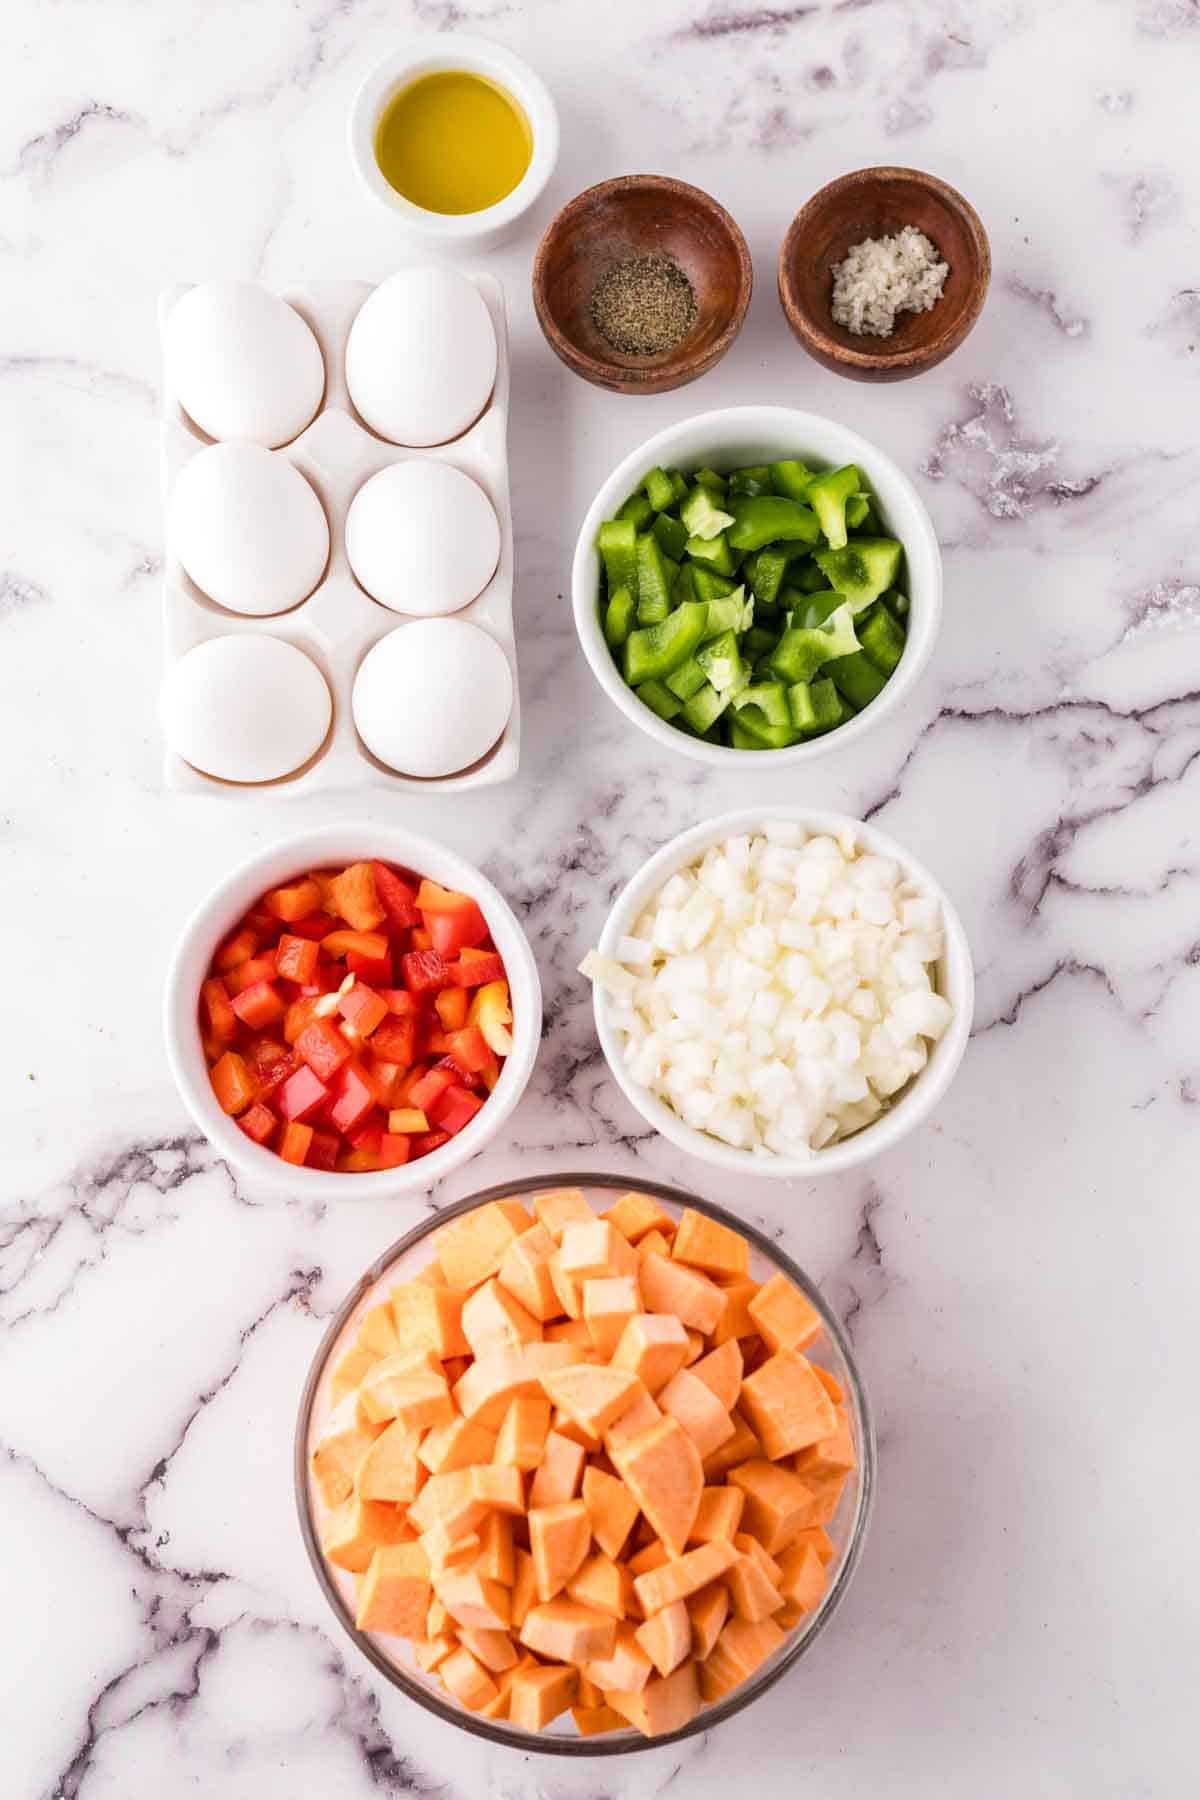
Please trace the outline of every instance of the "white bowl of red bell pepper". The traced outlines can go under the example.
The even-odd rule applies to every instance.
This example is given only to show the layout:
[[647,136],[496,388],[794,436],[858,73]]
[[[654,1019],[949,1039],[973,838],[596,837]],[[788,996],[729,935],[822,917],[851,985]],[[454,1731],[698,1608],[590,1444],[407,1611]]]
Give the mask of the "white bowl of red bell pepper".
[[326,828],[291,837],[252,858],[223,879],[195,911],[182,932],[166,981],[164,1021],[168,1060],[189,1112],[223,1155],[259,1179],[312,1195],[362,1198],[424,1190],[481,1150],[510,1116],[531,1076],[540,1038],[543,1009],[536,966],[525,935],[507,902],[477,869],[439,844],[398,826],[367,824]]

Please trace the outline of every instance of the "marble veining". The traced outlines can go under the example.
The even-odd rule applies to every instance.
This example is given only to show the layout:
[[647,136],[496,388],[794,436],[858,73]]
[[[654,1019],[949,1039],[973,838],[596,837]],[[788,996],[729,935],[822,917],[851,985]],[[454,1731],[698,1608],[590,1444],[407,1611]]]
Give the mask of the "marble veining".
[[[7,1630],[0,1665],[3,1800],[292,1800],[297,1792],[458,1800],[716,1800],[750,1779],[767,1800],[804,1790],[828,1800],[1186,1800],[1196,1792],[1194,1523],[1200,1081],[1200,530],[1197,526],[1200,178],[1189,135],[1200,56],[1197,0],[804,0],[612,0],[601,15],[578,0],[262,0],[238,10],[16,0],[0,21],[0,381],[4,530],[0,537],[0,888],[3,898],[5,1156],[0,1195],[0,1569]],[[290,1437],[301,1383],[326,1322],[361,1269],[424,1212],[509,1176],[583,1166],[692,1184],[781,1240],[825,1287],[852,1335],[879,1425],[881,1487],[871,1539],[845,1607],[802,1666],[747,1714],[679,1747],[575,1766],[496,1750],[446,1728],[382,1685],[327,1618],[293,1523]],[[538,222],[488,263],[508,290],[514,364],[511,444],[525,740],[518,782],[446,800],[275,796],[232,809],[160,790],[155,293],[206,274],[380,280],[407,250],[356,186],[342,140],[354,87],[401,33],[457,29],[488,33],[536,62],[563,110],[563,160]],[[859,1174],[807,1184],[723,1183],[649,1132],[606,1077],[578,964],[623,881],[668,836],[720,810],[790,797],[875,819],[936,871],[963,912],[980,978],[974,1039],[952,1094],[921,1133]],[[396,815],[478,860],[524,918],[546,992],[542,1053],[526,1100],[484,1159],[415,1200],[315,1205],[235,1176],[185,1119],[158,1046],[160,976],[185,913],[228,863],[303,825]],[[946,556],[946,617],[933,663],[908,707],[860,744],[793,774],[720,775],[650,749],[599,693],[576,646],[567,593],[575,527],[605,472],[640,439],[696,410],[771,399],[838,416],[901,460],[928,501]],[[740,342],[700,387],[650,400],[617,399],[579,385],[545,351],[527,295],[533,230],[570,191],[633,167],[686,176],[715,193],[743,224],[756,261],[756,295]],[[879,390],[841,382],[802,358],[774,300],[774,253],[793,210],[835,173],[894,159],[960,184],[989,226],[996,268],[988,308],[962,351],[921,381]]]

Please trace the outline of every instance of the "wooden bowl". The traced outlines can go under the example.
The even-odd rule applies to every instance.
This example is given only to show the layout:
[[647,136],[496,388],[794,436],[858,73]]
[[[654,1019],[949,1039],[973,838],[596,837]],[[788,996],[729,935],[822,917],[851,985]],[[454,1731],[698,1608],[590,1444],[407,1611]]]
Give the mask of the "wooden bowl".
[[[778,262],[779,299],[792,331],[809,354],[831,371],[862,381],[895,381],[909,378],[940,363],[963,342],[983,308],[992,264],[987,236],[975,210],[955,189],[933,176],[907,168],[877,167],[849,173],[822,188],[796,215],[781,246]],[[894,234],[909,224],[929,237],[949,267],[942,297],[925,313],[900,313],[891,337],[856,336],[832,320],[833,267],[860,241]]]
[[[712,368],[727,351],[740,330],[752,294],[752,262],[745,239],[731,216],[706,193],[682,181],[651,175],[633,175],[605,181],[577,195],[553,218],[539,245],[533,264],[532,288],[536,314],[548,344],[567,366],[586,380],[620,394],[652,394],[684,386]],[[674,260],[689,279],[697,300],[697,319],[685,338],[671,350],[647,355],[629,355],[611,347],[592,322],[590,308],[593,291],[605,272],[628,257],[660,252]]]

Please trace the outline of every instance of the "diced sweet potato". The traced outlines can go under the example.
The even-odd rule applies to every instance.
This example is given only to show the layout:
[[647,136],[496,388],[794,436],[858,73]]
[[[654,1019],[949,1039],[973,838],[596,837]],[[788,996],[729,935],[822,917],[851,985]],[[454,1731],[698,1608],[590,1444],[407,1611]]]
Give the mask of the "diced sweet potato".
[[393,1287],[390,1296],[390,1305],[399,1349],[410,1353],[425,1349],[432,1350],[440,1359],[467,1354],[470,1347],[460,1325],[464,1295],[450,1287],[418,1280]]
[[398,1420],[383,1430],[370,1447],[359,1465],[355,1478],[355,1488],[361,1499],[406,1503],[417,1497],[419,1436]]
[[543,1455],[550,1424],[550,1402],[542,1393],[517,1396],[509,1405],[495,1443],[493,1460],[501,1464],[509,1464],[525,1472],[537,1469]]
[[825,1563],[819,1552],[812,1544],[797,1542],[783,1551],[780,1558],[781,1576],[779,1590],[784,1600],[803,1611],[810,1611],[815,1608],[824,1593],[827,1580]]
[[711,1389],[688,1368],[683,1368],[676,1373],[656,1397],[663,1412],[676,1419],[691,1438],[701,1459],[711,1454],[734,1434],[735,1428],[733,1420]]
[[821,1526],[806,1527],[798,1532],[789,1549],[796,1545],[810,1545],[817,1553],[823,1564],[828,1565],[833,1559],[836,1553],[834,1544],[827,1531]]
[[646,1652],[660,1677],[668,1675],[691,1653],[692,1633],[691,1623],[685,1602],[681,1599],[668,1605],[647,1619],[636,1631],[637,1641]]
[[589,1223],[597,1216],[580,1189],[557,1189],[535,1194],[532,1199],[533,1210],[538,1222],[557,1244],[566,1225],[573,1222]]
[[801,1478],[812,1493],[812,1504],[809,1518],[805,1522],[814,1526],[823,1526],[829,1524],[837,1514],[848,1479],[847,1473],[834,1473],[818,1475],[807,1472]]
[[735,1427],[734,1434],[703,1462],[706,1482],[717,1483],[731,1467],[761,1454],[762,1447],[758,1439],[737,1409],[731,1414]]
[[766,1457],[774,1460],[833,1435],[838,1425],[832,1402],[804,1356],[789,1348],[776,1353],[743,1381],[740,1403],[750,1424],[759,1436]]
[[651,1254],[640,1263],[639,1280],[645,1304],[652,1312],[674,1314],[681,1324],[709,1336],[714,1333],[727,1304],[726,1292],[700,1272],[661,1255]]
[[525,1506],[522,1472],[514,1466],[494,1463],[476,1464],[469,1472],[473,1496],[487,1506],[507,1515],[516,1516],[524,1514]]
[[581,1361],[603,1361],[607,1359],[597,1355],[590,1330],[581,1316],[579,1319],[557,1319],[545,1325],[543,1332],[544,1340],[550,1342],[569,1342],[579,1347]]
[[622,1195],[601,1216],[614,1227],[634,1246],[651,1230],[674,1231],[674,1221],[663,1205],[651,1195],[632,1190]]
[[628,1571],[602,1552],[590,1554],[566,1586],[567,1595],[572,1599],[619,1620],[625,1617],[632,1594],[632,1586]]
[[527,1516],[536,1592],[540,1601],[548,1601],[560,1593],[582,1564],[589,1550],[591,1539],[590,1521],[583,1500],[575,1499],[547,1507],[532,1508]]
[[731,1543],[740,1526],[745,1496],[738,1488],[729,1486],[706,1486],[703,1490],[689,1539],[694,1544],[722,1539]]
[[493,1674],[516,1666],[519,1660],[518,1653],[507,1631],[490,1631],[460,1626],[458,1634],[460,1643],[470,1652],[483,1667]]
[[741,1554],[727,1540],[714,1540],[669,1560],[661,1566],[634,1577],[634,1592],[647,1618],[677,1600],[685,1599],[718,1578],[722,1577],[738,1563]]
[[777,1272],[760,1289],[747,1308],[755,1328],[773,1353],[783,1349],[799,1351],[812,1342],[822,1329],[821,1317],[811,1303],[784,1274]]
[[497,1445],[497,1436],[474,1421],[456,1416],[447,1423],[427,1431],[421,1439],[417,1455],[421,1464],[433,1474],[465,1469],[476,1463],[487,1461],[494,1455]]
[[833,1436],[821,1440],[797,1453],[793,1460],[793,1467],[800,1476],[824,1477],[848,1474],[858,1465],[849,1419],[844,1410],[838,1407],[836,1414],[838,1423]]
[[470,1290],[498,1272],[508,1248],[529,1224],[528,1216],[518,1202],[493,1202],[462,1214],[434,1232],[433,1242],[448,1285],[454,1289]]
[[616,1623],[611,1616],[572,1599],[560,1596],[533,1606],[528,1613],[520,1634],[522,1644],[537,1654],[557,1661],[586,1665],[609,1654],[615,1641]]
[[627,1323],[641,1311],[641,1299],[637,1279],[631,1275],[584,1280],[582,1293],[583,1319],[592,1342],[603,1361],[611,1358]]
[[683,1365],[688,1352],[687,1332],[679,1319],[670,1314],[638,1313],[627,1322],[610,1359],[614,1366],[627,1368],[637,1375],[651,1396],[656,1394]]
[[505,1586],[512,1586],[515,1572],[515,1550],[513,1534],[513,1515],[493,1510],[480,1521],[476,1529],[479,1541],[477,1566],[482,1575]]
[[824,1366],[814,1361],[811,1365],[814,1373],[825,1388],[835,1406],[841,1405],[845,1397],[843,1388],[835,1376]]
[[428,1565],[418,1542],[380,1545],[374,1552],[359,1586],[356,1619],[357,1629],[361,1631],[415,1638],[423,1636],[431,1592]]
[[462,1309],[462,1331],[475,1358],[487,1357],[494,1352],[518,1348],[527,1343],[541,1340],[541,1323],[495,1278],[490,1278],[465,1300]]
[[577,1705],[571,1708],[572,1716],[580,1736],[585,1738],[602,1735],[612,1731],[623,1729],[626,1722],[622,1715],[605,1703],[592,1706]]
[[605,1691],[620,1686],[621,1691],[635,1693],[640,1691],[653,1674],[653,1665],[647,1653],[637,1641],[635,1626],[628,1621],[616,1625],[611,1648],[605,1656],[592,1659],[585,1667],[586,1678]]
[[579,1360],[579,1348],[571,1343],[530,1343],[517,1350],[496,1353],[472,1364],[454,1386],[453,1398],[461,1413],[490,1429],[499,1430],[511,1401],[522,1394],[541,1393],[541,1374],[572,1365]]
[[456,1567],[433,1575],[434,1591],[452,1619],[460,1625],[488,1630],[506,1630],[510,1623],[511,1609],[509,1591],[499,1583],[486,1579],[475,1570]]
[[730,1605],[728,1589],[721,1582],[715,1582],[685,1601],[692,1630],[693,1654],[698,1662],[702,1662],[709,1656],[728,1617]]
[[514,1631],[519,1631],[530,1607],[536,1600],[536,1580],[532,1555],[521,1546],[514,1546],[514,1572],[511,1587],[511,1624]]
[[559,1252],[560,1266],[564,1275],[573,1282],[581,1284],[586,1280],[636,1274],[638,1267],[637,1254],[625,1238],[608,1222],[593,1215],[587,1222],[571,1221],[564,1226]]
[[607,1450],[611,1456],[613,1446],[640,1434],[663,1417],[661,1410],[644,1389],[631,1405],[604,1434],[604,1443]]
[[735,1613],[742,1618],[757,1622],[770,1616],[783,1604],[784,1598],[757,1561],[750,1555],[741,1552],[725,1576]]
[[702,1703],[695,1662],[690,1657],[668,1676],[649,1680],[637,1695],[609,1690],[606,1701],[646,1736],[660,1736],[682,1729],[698,1712]]
[[685,1208],[679,1221],[671,1253],[673,1259],[701,1270],[715,1277],[732,1278],[747,1277],[749,1273],[749,1243],[741,1234],[692,1208]]
[[727,1412],[731,1412],[738,1400],[743,1372],[743,1357],[736,1339],[729,1339],[722,1345],[703,1356],[690,1366],[692,1374],[707,1385]]
[[669,1258],[674,1232],[665,1233],[661,1227],[655,1227],[645,1234],[636,1246],[640,1268],[641,1263],[651,1254],[658,1254]]
[[745,1495],[744,1525],[771,1555],[790,1543],[801,1529],[814,1523],[814,1493],[812,1488],[792,1470],[761,1458],[755,1458],[734,1467],[729,1473],[729,1483]]
[[660,1539],[654,1537],[628,1558],[626,1565],[632,1578],[636,1577],[655,1569],[662,1568],[672,1560],[665,1546]]
[[419,1535],[418,1542],[427,1559],[430,1571],[435,1574],[447,1569],[468,1564],[476,1568],[482,1541],[474,1529],[465,1535],[457,1534],[440,1520]]
[[384,1428],[383,1423],[362,1422],[358,1414],[356,1395],[353,1391],[340,1401],[331,1413],[311,1457],[312,1472],[325,1506],[331,1510],[350,1498],[359,1466]]
[[594,1435],[600,1435],[629,1408],[644,1390],[638,1376],[626,1368],[581,1363],[545,1373],[541,1377],[543,1389],[552,1402]]
[[760,1283],[747,1279],[723,1283],[722,1290],[726,1296],[726,1308],[712,1335],[712,1343],[717,1347],[732,1338],[743,1339],[755,1335],[757,1329],[748,1311],[749,1304],[760,1290]]
[[373,1351],[382,1358],[392,1356],[403,1350],[418,1349],[424,1346],[402,1346],[398,1337],[392,1309],[389,1304],[381,1302],[369,1308],[362,1318],[356,1336],[356,1344]]
[[704,1700],[712,1704],[742,1682],[785,1642],[784,1632],[769,1618],[756,1622],[732,1617],[724,1626],[715,1646],[701,1668],[700,1685]]
[[411,1431],[417,1432],[451,1422],[454,1417],[454,1406],[445,1376],[428,1368],[400,1367],[408,1358],[384,1358],[371,1370],[359,1392],[363,1411],[378,1420],[396,1419]]
[[345,1397],[358,1387],[375,1361],[379,1360],[378,1354],[368,1346],[355,1344],[344,1354],[333,1368],[330,1378],[330,1398],[335,1409]]
[[593,1707],[600,1706],[603,1702],[603,1690],[580,1671],[577,1689],[577,1702],[582,1707]]
[[671,1552],[682,1554],[695,1519],[704,1482],[701,1460],[693,1442],[676,1420],[665,1415],[646,1431],[630,1439],[611,1444],[609,1452],[642,1511]]
[[529,1499],[531,1507],[543,1507],[574,1499],[578,1495],[586,1454],[584,1447],[556,1430],[551,1430],[546,1436],[543,1450],[532,1478]]
[[366,1572],[376,1548],[401,1542],[407,1529],[403,1516],[397,1507],[388,1503],[360,1500],[354,1495],[332,1513],[323,1542],[324,1552],[328,1560],[339,1567],[354,1573]]
[[458,1641],[457,1636],[448,1632],[431,1638],[419,1635],[413,1647],[415,1660],[420,1668],[427,1673],[434,1671],[456,1649]]
[[588,1454],[598,1453],[602,1450],[603,1437],[587,1429],[577,1420],[572,1418],[560,1407],[554,1407],[551,1424],[553,1430],[577,1444]]
[[440,1663],[437,1672],[445,1688],[458,1702],[469,1710],[480,1711],[499,1696],[499,1690],[491,1675],[467,1649],[461,1645]]
[[630,1492],[620,1480],[589,1464],[583,1471],[582,1497],[589,1516],[592,1537],[603,1552],[614,1559],[620,1554],[638,1515],[638,1505]]
[[576,1691],[577,1674],[574,1668],[550,1665],[519,1670],[514,1675],[509,1688],[509,1718],[513,1724],[531,1731],[540,1731],[569,1707]]
[[554,1240],[542,1224],[538,1223],[515,1239],[506,1250],[497,1277],[502,1286],[535,1318],[543,1322],[554,1319],[563,1311],[552,1277],[550,1263],[556,1252]]
[[475,1493],[472,1481],[472,1467],[431,1475],[408,1508],[408,1520],[417,1531],[424,1531],[440,1521],[454,1535],[460,1537],[475,1529],[486,1511],[486,1504]]

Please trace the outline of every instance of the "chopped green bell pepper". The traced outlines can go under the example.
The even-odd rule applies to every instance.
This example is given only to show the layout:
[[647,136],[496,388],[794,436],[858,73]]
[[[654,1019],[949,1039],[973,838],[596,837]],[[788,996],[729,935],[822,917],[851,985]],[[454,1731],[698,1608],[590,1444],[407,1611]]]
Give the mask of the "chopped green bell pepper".
[[737,565],[726,532],[720,531],[716,536],[707,539],[694,536],[687,538],[686,553],[694,561],[702,564],[727,577],[734,573]]
[[817,476],[809,485],[806,497],[808,503],[815,512],[821,529],[831,548],[843,548],[847,542],[846,503],[861,487],[861,477],[856,465],[850,464]]
[[699,564],[688,564],[692,571],[692,581],[696,598],[710,601],[731,595],[736,591],[736,585],[733,580]]
[[790,586],[804,593],[814,593],[827,590],[829,585],[823,573],[810,555],[789,568],[787,580]]
[[637,590],[636,528],[631,520],[616,519],[603,522],[597,531],[596,546],[604,565],[609,591],[614,592],[621,587],[629,587],[636,596]]
[[712,493],[702,484],[696,483],[678,509],[687,537],[707,541],[715,540],[723,530],[733,522],[732,515],[724,511],[715,503]]
[[683,602],[660,622],[632,631],[623,646],[623,673],[628,684],[636,688],[648,680],[663,680],[698,649],[703,637],[707,616],[707,604],[703,602]]
[[694,565],[685,561],[679,568],[672,590],[672,605],[676,606],[685,601],[690,601],[702,598],[696,591],[694,578],[696,573]]
[[780,632],[756,624],[744,635],[741,646],[744,656],[755,665],[771,654],[779,640]]
[[744,588],[740,587],[727,596],[708,601],[708,617],[705,634],[707,639],[728,631],[740,633],[749,629],[753,622],[754,612],[754,602],[746,596]]
[[853,531],[863,528],[872,513],[869,495],[860,492],[852,495],[847,501],[845,515],[848,530]]
[[764,748],[784,748],[796,741],[796,732],[791,720],[786,691],[782,683],[769,681],[753,684],[734,697],[733,702],[739,725]]
[[834,682],[840,694],[859,712],[881,693],[888,679],[861,650],[851,655],[841,657],[827,664],[825,672]]
[[656,467],[649,472],[643,484],[644,491],[651,506],[657,513],[662,513],[675,504],[675,496],[674,485],[669,474],[661,468]]
[[808,488],[814,478],[813,474],[802,461],[795,459],[786,459],[770,464],[770,479],[773,490],[779,495],[802,501],[806,499]]
[[756,550],[770,543],[785,541],[813,544],[819,541],[820,531],[816,515],[809,507],[790,499],[769,493],[750,498],[740,498],[731,502],[735,518],[726,535],[733,549]]
[[655,519],[651,528],[665,554],[678,561],[684,556],[688,533],[681,521],[668,512],[662,510]]
[[734,471],[729,478],[729,495],[755,497],[769,493],[771,489],[770,469],[767,465],[745,466]]
[[736,635],[731,629],[703,643],[696,654],[696,659],[713,688],[720,694],[734,694],[750,680],[743,664]]
[[698,736],[708,732],[725,711],[730,703],[730,694],[720,694],[708,683],[684,704],[681,716]]
[[894,539],[860,537],[840,549],[816,550],[812,559],[828,580],[830,586],[844,596],[855,613],[861,612],[894,582],[900,566],[902,551],[900,543]]
[[651,679],[644,682],[634,690],[640,700],[660,717],[668,722],[682,711],[682,702],[659,681]]
[[644,493],[639,491],[630,496],[618,511],[617,518],[624,521],[631,521],[638,532],[648,528],[654,518],[654,510]]
[[679,698],[681,702],[688,700],[706,684],[707,676],[696,656],[692,656],[668,677],[665,684],[671,692]]
[[772,671],[788,685],[809,680],[825,664],[835,659],[844,659],[860,649],[850,608],[843,603],[824,624],[814,627],[789,627],[783,634],[768,663]]
[[660,545],[651,531],[638,534],[636,542],[637,563],[638,619],[639,625],[651,625],[665,619],[671,609],[671,580]]
[[874,665],[886,676],[891,674],[899,664],[904,651],[906,638],[904,629],[899,625],[885,606],[876,604],[858,623],[858,636],[863,651]]
[[906,626],[911,610],[911,602],[908,596],[895,589],[891,589],[884,593],[881,598],[898,622]]
[[790,623],[794,626],[811,628],[823,625],[844,602],[843,596],[832,590],[826,590],[813,594],[801,594],[785,589],[785,599],[790,599],[795,603],[790,610]]
[[803,557],[808,562],[807,555],[800,545],[787,546],[771,544],[755,553],[752,571],[748,557],[746,567],[756,600],[769,606],[776,602],[789,564]]
[[611,648],[618,649],[624,644],[634,624],[637,604],[631,588],[621,586],[610,595],[605,612],[603,627],[605,638]]
[[693,480],[712,490],[715,494],[722,495],[726,492],[727,484],[726,477],[707,465],[694,472]]
[[813,681],[793,684],[786,690],[791,722],[801,737],[817,736],[833,728],[850,716],[850,711],[841,699],[833,681],[827,677]]

